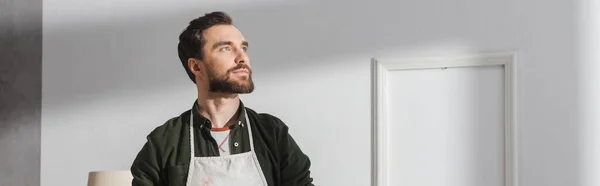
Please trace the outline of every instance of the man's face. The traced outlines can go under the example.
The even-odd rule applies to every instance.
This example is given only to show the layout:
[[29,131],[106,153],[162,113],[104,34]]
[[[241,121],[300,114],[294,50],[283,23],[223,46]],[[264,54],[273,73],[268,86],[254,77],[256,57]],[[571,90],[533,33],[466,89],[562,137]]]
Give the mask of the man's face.
[[239,30],[231,25],[215,25],[203,31],[203,37],[205,41],[203,48],[203,64],[208,80],[210,92],[235,93],[251,93],[254,89],[254,85],[251,77],[252,71],[250,67],[250,62],[247,53],[248,44]]

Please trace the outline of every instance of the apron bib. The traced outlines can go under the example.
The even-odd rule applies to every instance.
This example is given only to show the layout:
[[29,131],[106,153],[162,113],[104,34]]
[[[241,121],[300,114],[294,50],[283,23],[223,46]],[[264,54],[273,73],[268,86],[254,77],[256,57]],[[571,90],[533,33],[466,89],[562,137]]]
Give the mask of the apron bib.
[[254,147],[251,126],[246,112],[245,112],[249,135],[249,139],[251,150],[248,152],[237,154],[214,157],[195,157],[194,142],[194,136],[193,113],[190,114],[190,148],[191,156],[186,186],[267,186],[267,183],[260,166],[256,155],[254,151]]

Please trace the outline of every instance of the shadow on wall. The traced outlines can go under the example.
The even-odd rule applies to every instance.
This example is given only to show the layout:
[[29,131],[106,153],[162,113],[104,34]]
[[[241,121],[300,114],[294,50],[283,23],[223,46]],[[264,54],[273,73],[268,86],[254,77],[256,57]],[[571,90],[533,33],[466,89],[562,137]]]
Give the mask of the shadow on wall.
[[0,0],[0,185],[39,185],[40,179],[40,154],[41,144],[40,140],[41,118],[41,76],[42,40],[42,0],[29,1],[7,0]]
[[[488,34],[475,36],[479,42],[485,42],[487,37],[496,34],[504,35],[516,32],[510,21],[501,17],[515,15],[499,13],[512,7],[510,3],[482,4],[476,6],[497,6],[498,13],[489,15],[502,22],[491,23],[469,16],[469,11],[478,11],[442,8],[453,2],[439,2],[439,6],[431,7],[431,3],[417,1],[401,2],[371,2],[355,0],[344,1],[343,7],[338,0],[326,0],[324,1],[308,1],[300,3],[281,3],[277,2],[263,6],[238,7],[231,5],[214,8],[189,8],[178,10],[127,15],[109,21],[87,22],[46,23],[45,41],[53,46],[46,46],[44,57],[44,85],[51,85],[44,88],[45,102],[50,109],[68,107],[72,104],[81,104],[97,98],[114,96],[128,91],[151,92],[161,89],[169,89],[188,85],[193,92],[193,86],[189,81],[177,56],[177,37],[191,19],[210,11],[221,10],[228,12],[234,17],[234,25],[238,26],[252,45],[249,53],[256,76],[268,77],[281,76],[290,71],[313,71],[323,65],[337,65],[341,67],[347,64],[321,64],[314,60],[338,56],[374,56],[384,50],[403,48],[408,50],[418,47],[445,44],[456,45],[462,47],[477,48],[478,43],[466,42],[460,39],[478,32],[473,27],[490,29]],[[501,43],[496,42],[502,51],[518,38],[515,37]],[[413,17],[398,17],[396,11]],[[463,25],[450,25],[458,23]]]
[[[18,2],[11,3],[7,2],[2,2],[7,6],[0,6],[0,114],[0,128],[8,127],[13,121],[39,125],[41,97],[41,55],[42,49],[41,42],[42,38],[41,17],[41,2],[37,2],[38,7],[34,1],[29,8],[22,7]],[[31,121],[27,118],[34,118],[35,122]],[[0,133],[0,138],[2,138],[2,133]],[[21,11],[23,15],[19,14]],[[22,120],[29,120],[25,122]]]

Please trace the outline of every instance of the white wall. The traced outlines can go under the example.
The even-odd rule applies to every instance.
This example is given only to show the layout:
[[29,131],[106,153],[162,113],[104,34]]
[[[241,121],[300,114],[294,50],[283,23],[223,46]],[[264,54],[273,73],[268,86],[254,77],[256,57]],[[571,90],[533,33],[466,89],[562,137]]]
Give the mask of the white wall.
[[176,51],[177,37],[190,20],[208,11],[223,10],[229,12],[252,46],[250,52],[257,88],[254,94],[243,96],[246,105],[262,112],[268,112],[280,117],[291,127],[291,133],[313,161],[313,176],[318,185],[370,185],[370,119],[371,57],[403,57],[469,54],[473,53],[515,51],[518,55],[518,86],[520,138],[520,184],[524,186],[551,186],[580,185],[582,172],[582,146],[579,99],[580,89],[576,49],[575,2],[532,0],[408,0],[404,1],[364,0],[335,0],[291,1],[275,0],[235,1],[138,1],[44,0],[44,27],[41,186],[65,185],[70,186],[85,184],[87,171],[98,170],[127,169],[145,139],[146,134],[169,118],[177,115],[190,107],[194,99],[195,91],[178,60]]
[[581,137],[583,142],[580,146],[584,151],[582,160],[584,169],[584,180],[586,185],[600,185],[600,137],[597,135],[600,134],[600,52],[600,15],[600,1],[594,0],[582,0],[578,5],[578,24],[579,28],[578,35],[578,42],[581,50],[578,50],[579,61],[581,70],[580,77],[580,97],[581,95],[580,106],[582,109],[581,117],[582,121],[582,133]]

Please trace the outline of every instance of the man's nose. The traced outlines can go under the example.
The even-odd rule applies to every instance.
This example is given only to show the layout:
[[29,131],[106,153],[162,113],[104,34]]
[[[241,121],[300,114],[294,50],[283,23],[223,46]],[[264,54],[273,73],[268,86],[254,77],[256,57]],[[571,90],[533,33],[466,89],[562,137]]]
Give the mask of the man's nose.
[[236,63],[248,63],[249,59],[247,55],[243,50],[239,50],[238,54],[236,58]]

